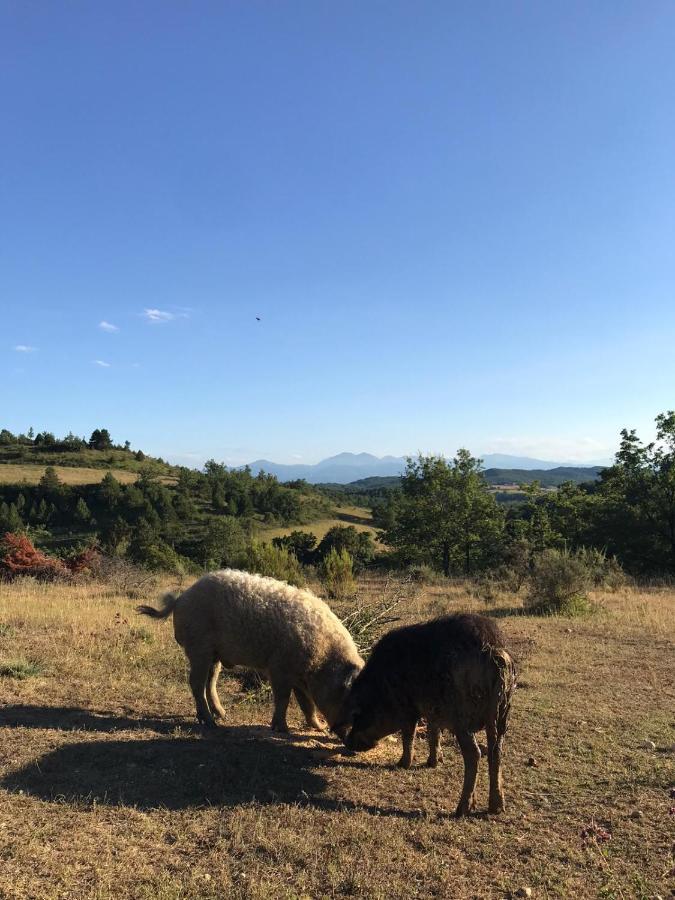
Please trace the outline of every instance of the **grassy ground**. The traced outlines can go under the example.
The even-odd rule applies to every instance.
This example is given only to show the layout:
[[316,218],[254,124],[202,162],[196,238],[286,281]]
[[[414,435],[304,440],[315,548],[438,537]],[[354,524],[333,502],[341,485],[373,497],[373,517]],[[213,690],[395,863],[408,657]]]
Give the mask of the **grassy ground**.
[[[500,817],[486,817],[486,773],[481,765],[478,814],[458,822],[451,817],[461,783],[461,758],[446,738],[446,760],[436,771],[423,768],[424,747],[418,746],[419,765],[405,773],[392,767],[401,749],[395,739],[360,757],[325,756],[334,739],[304,731],[294,711],[295,733],[279,738],[269,732],[270,704],[240,692],[234,679],[223,680],[220,691],[230,715],[227,727],[206,735],[194,725],[182,654],[174,643],[170,624],[139,619],[132,610],[142,597],[153,600],[159,585],[122,590],[122,585],[41,586],[26,580],[0,590],[0,898],[295,898],[504,898],[530,887],[533,897],[651,898],[668,895],[673,883],[672,775],[675,592],[655,589],[598,596],[601,612],[584,619],[533,618],[520,615],[516,598],[504,594],[490,600],[489,611],[498,616],[522,668],[504,757],[508,811]],[[458,583],[423,589],[400,605],[403,620],[416,620],[448,610],[487,608],[470,586]],[[385,587],[375,579],[362,584],[362,603],[375,600]]]
[[329,529],[337,525],[344,526],[352,525],[359,531],[368,531],[375,537],[377,533],[372,521],[370,510],[356,506],[337,506],[331,516],[317,520],[306,525],[283,526],[270,528],[261,526],[259,533],[263,540],[271,541],[275,537],[288,535],[293,531],[300,530],[313,533],[319,542],[325,535]]
[[[54,466],[55,470],[61,482],[68,485],[93,484],[99,483],[110,471],[119,482],[125,484],[135,482],[139,473],[120,469],[105,470],[100,468],[61,466]],[[24,483],[33,485],[38,483],[44,474],[46,466],[31,464],[1,464],[0,469],[0,483],[11,484],[17,484]]]

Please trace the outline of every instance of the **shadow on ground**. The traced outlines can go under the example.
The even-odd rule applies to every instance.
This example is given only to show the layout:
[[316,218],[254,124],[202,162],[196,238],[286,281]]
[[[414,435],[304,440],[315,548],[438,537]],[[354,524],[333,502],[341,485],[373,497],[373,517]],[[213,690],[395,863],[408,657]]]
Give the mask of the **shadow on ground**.
[[163,808],[177,810],[209,805],[232,806],[250,803],[306,803],[326,787],[326,779],[310,769],[317,764],[311,750],[288,740],[264,740],[261,729],[237,726],[220,729],[217,737],[131,738],[127,739],[81,740],[61,746],[2,779],[0,786],[9,791],[20,791],[47,801],[89,805],[132,806],[142,809]]
[[[50,802],[82,805],[129,806],[144,810],[159,809],[180,810],[210,806],[232,807],[254,803],[265,805],[293,804],[334,812],[358,810],[375,816],[415,819],[425,816],[420,810],[367,804],[324,795],[329,782],[320,771],[323,764],[317,758],[317,746],[336,751],[340,743],[328,735],[301,733],[276,736],[266,726],[230,726],[207,732],[195,726],[193,735],[183,730],[173,736],[92,739],[82,733],[87,730],[109,733],[147,728],[159,731],[185,725],[185,720],[143,719],[99,715],[73,707],[16,706],[3,709],[0,725],[60,730],[64,732],[79,730],[78,739],[61,746],[2,778],[0,788]],[[363,759],[337,758],[333,761],[365,775],[374,765]],[[305,745],[311,738],[314,748]]]
[[62,731],[82,730],[109,733],[134,729],[148,730],[169,734],[177,728],[192,728],[192,724],[183,717],[174,716],[158,717],[136,717],[128,715],[119,715],[83,709],[78,707],[50,707],[27,705],[9,705],[0,709],[0,727],[47,729]]

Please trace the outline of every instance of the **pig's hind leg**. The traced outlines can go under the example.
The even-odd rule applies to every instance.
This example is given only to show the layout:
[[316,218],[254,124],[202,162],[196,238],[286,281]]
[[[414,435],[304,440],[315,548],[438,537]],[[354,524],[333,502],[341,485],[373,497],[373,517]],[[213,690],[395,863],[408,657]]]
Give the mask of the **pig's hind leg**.
[[216,723],[209,708],[206,691],[207,685],[212,673],[213,658],[212,653],[200,646],[185,647],[190,665],[189,683],[193,694],[198,722],[207,727],[215,727]]
[[475,788],[477,777],[478,765],[481,754],[474,734],[468,731],[457,731],[456,736],[464,759],[464,782],[460,800],[455,815],[459,817],[467,814],[475,808]]
[[325,730],[317,716],[317,710],[314,702],[310,695],[297,686],[293,688],[293,692],[304,716],[308,727],[320,731]]
[[218,716],[222,719],[225,719],[226,713],[220,701],[217,690],[217,685],[218,679],[221,669],[221,663],[217,659],[212,665],[209,675],[207,693],[209,705],[212,713]]
[[427,762],[427,767],[435,768],[443,757],[440,746],[441,730],[438,726],[428,722],[427,727],[427,735],[429,747],[429,756]]

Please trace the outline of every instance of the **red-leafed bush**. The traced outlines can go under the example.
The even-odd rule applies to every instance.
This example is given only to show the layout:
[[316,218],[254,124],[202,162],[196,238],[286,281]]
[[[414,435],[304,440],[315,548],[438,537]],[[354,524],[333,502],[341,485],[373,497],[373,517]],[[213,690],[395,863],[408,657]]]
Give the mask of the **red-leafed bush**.
[[32,576],[40,580],[65,580],[87,573],[94,573],[101,567],[101,555],[95,548],[88,548],[64,560],[46,554],[33,546],[29,538],[22,534],[6,533],[0,540],[0,577],[9,580],[22,575]]
[[60,559],[48,556],[34,547],[31,541],[24,535],[20,534],[6,533],[0,541],[0,574],[7,579],[11,579],[20,575],[28,575],[43,580],[53,580],[69,577],[70,573],[68,569]]
[[65,566],[72,575],[79,575],[85,573],[97,573],[101,567],[102,563],[102,554],[93,547],[89,547],[74,555],[64,560]]

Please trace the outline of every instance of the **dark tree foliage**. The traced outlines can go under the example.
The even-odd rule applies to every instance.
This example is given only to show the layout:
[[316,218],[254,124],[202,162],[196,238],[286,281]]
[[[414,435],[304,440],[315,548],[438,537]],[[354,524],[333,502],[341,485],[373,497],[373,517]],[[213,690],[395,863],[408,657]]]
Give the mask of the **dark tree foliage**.
[[317,542],[316,536],[312,533],[299,530],[295,530],[287,535],[273,538],[272,543],[275,547],[284,549],[294,554],[294,555],[302,565],[309,565],[315,562],[316,555],[315,550]]
[[88,445],[91,449],[102,450],[107,450],[112,449],[113,443],[109,431],[105,429],[95,429],[92,433],[89,440]]
[[470,574],[488,567],[498,559],[504,525],[504,514],[491,493],[481,471],[480,461],[464,450],[460,450],[451,464],[439,456],[420,456],[408,459],[400,493],[391,495],[388,506],[379,513],[380,522],[385,525],[384,540],[399,553],[403,562],[427,562],[447,575],[455,572]]
[[375,555],[375,547],[372,536],[369,532],[359,531],[353,526],[343,526],[335,525],[327,532],[319,544],[316,555],[321,562],[334,550],[338,553],[342,551],[347,551],[353,561],[354,571],[358,572],[366,565],[371,562]]

